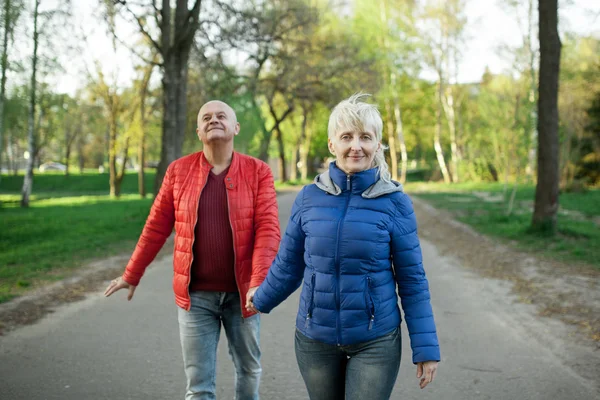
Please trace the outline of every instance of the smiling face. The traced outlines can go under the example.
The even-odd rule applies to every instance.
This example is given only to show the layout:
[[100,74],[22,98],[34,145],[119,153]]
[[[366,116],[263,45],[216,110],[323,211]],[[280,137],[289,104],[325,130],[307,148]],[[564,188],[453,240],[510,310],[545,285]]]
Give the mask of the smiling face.
[[336,158],[336,165],[343,171],[348,174],[352,174],[372,168],[375,155],[380,148],[380,143],[377,139],[373,129],[365,129],[364,131],[350,130],[341,130],[331,137],[328,138],[328,146],[330,151]]
[[238,122],[234,111],[227,104],[220,101],[210,101],[203,106],[199,111],[197,125],[198,123],[197,133],[199,138],[205,145],[215,142],[223,142],[232,141],[234,136],[239,133],[240,126]]

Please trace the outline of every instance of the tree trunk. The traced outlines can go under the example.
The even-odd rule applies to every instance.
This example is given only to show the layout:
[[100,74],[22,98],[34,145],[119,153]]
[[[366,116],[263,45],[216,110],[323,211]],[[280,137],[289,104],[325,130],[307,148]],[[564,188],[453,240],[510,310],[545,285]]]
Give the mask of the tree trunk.
[[273,132],[278,131],[280,125],[285,119],[293,110],[294,107],[288,106],[288,108],[281,117],[278,117],[276,112],[272,104],[272,99],[270,99],[269,104],[270,112],[275,122],[274,126],[269,130],[267,132],[266,128],[263,128],[263,132],[265,135],[262,140],[260,146],[259,158],[263,161],[268,162],[268,152],[271,138]]
[[[391,83],[394,90],[393,98],[394,118],[396,122],[396,134],[400,147],[401,160],[400,177],[400,183],[406,183],[406,176],[408,165],[407,155],[407,151],[404,137],[402,117],[400,104],[398,96],[399,91],[396,87],[396,82],[397,82],[395,73],[391,73]],[[396,173],[396,177],[392,176],[394,180],[398,180],[397,175],[397,166],[395,169]]]
[[527,182],[531,182],[535,171],[536,149],[539,127],[536,127],[536,121],[537,117],[536,112],[536,100],[535,96],[536,88],[535,65],[535,52],[533,48],[533,33],[532,33],[534,25],[533,19],[534,11],[534,0],[528,0],[528,24],[527,45],[529,56],[530,87],[529,91],[530,113],[529,117],[530,139],[528,155],[528,164],[525,173],[526,171]]
[[[274,131],[275,127],[273,129],[269,130],[263,129],[263,139],[261,140],[258,158],[264,162],[268,162],[269,156],[269,147],[273,131]],[[276,127],[278,127],[277,121],[276,123]]]
[[540,53],[538,112],[538,169],[534,211],[532,221],[532,229],[555,234],[556,228],[556,219],[559,203],[559,171],[558,108],[557,104],[561,49],[561,44],[558,32],[558,7],[557,0],[539,0],[539,31]]
[[1,182],[2,158],[4,147],[4,113],[6,81],[6,76],[8,65],[7,59],[8,49],[8,40],[9,34],[12,30],[11,26],[10,15],[11,0],[5,0],[4,5],[4,11],[5,15],[4,22],[3,44],[1,62],[2,73],[0,83],[0,180]]
[[436,152],[437,160],[445,183],[450,183],[450,178],[448,170],[445,161],[441,144],[442,116],[442,96],[443,90],[442,75],[440,70],[438,73],[439,77],[438,92],[438,105],[436,115],[437,118],[436,127],[434,138],[434,148]]
[[385,107],[387,116],[387,120],[386,124],[387,126],[388,140],[390,155],[390,170],[393,180],[398,180],[398,171],[397,148],[395,139],[393,117],[393,113],[390,99],[385,101]]
[[65,167],[66,165],[65,172],[65,176],[69,177],[69,168],[70,164],[69,160],[70,160],[71,147],[69,144],[66,149],[65,158]]
[[279,165],[280,181],[283,182],[287,182],[287,176],[285,156],[284,146],[282,134],[280,129],[278,127],[276,131],[277,135],[279,155]]
[[192,9],[188,9],[188,1],[177,0],[174,19],[172,15],[170,0],[162,0],[160,20],[161,41],[157,49],[161,54],[163,61],[163,116],[161,158],[156,173],[154,192],[158,193],[167,168],[170,163],[181,156],[186,130],[188,61],[190,50],[194,41],[194,37],[199,25],[199,17],[202,0],[195,0]]
[[40,2],[42,0],[36,0],[34,11],[34,23],[33,40],[34,44],[32,60],[32,68],[30,94],[30,99],[28,121],[28,144],[29,158],[27,161],[27,166],[22,189],[21,207],[28,207],[33,184],[33,173],[36,150],[35,135],[35,120],[36,98],[36,83],[37,61],[38,39],[39,35],[38,28],[38,13]]
[[15,142],[14,134],[13,134],[12,130],[9,132],[7,148],[7,155],[9,162],[9,168],[13,173],[15,177],[18,173],[17,161],[15,156],[16,152],[15,148],[17,145]]
[[114,114],[114,110],[112,110],[110,118],[109,135],[109,152],[108,150],[109,158],[109,175],[110,197],[118,197],[120,194],[118,186],[117,169],[116,160],[117,156],[116,152],[117,128],[117,124],[116,117]]
[[163,119],[162,136],[161,159],[157,170],[154,190],[156,194],[160,188],[164,175],[169,164],[181,156],[186,129],[187,95],[186,97],[188,68],[187,53],[183,59],[181,55],[172,55],[165,61],[163,81],[163,104],[164,110]]
[[299,149],[301,144],[299,142],[296,144],[296,148],[292,151],[292,156],[290,162],[290,180],[293,181],[297,181],[298,177],[298,170],[297,166],[299,157]]
[[138,160],[139,164],[138,179],[138,190],[139,194],[142,198],[146,198],[145,179],[145,173],[144,169],[145,163],[145,132],[144,125],[142,122],[142,132],[138,148]]
[[458,150],[456,134],[456,121],[454,105],[454,98],[451,87],[446,88],[445,101],[443,105],[447,120],[450,137],[451,151],[451,164],[452,168],[451,173],[452,182],[456,183],[459,181],[458,164]]
[[401,168],[400,183],[406,183],[406,178],[408,163],[407,150],[404,137],[402,118],[401,114],[401,110],[399,102],[397,98],[395,98],[394,103],[394,113],[396,121],[396,133],[400,145],[401,159]]
[[82,136],[79,136],[77,142],[77,147],[79,170],[80,174],[82,174],[84,169],[85,158],[83,152],[83,140]]
[[309,111],[303,106],[303,115],[301,136],[300,145],[300,159],[301,167],[300,165],[301,178],[304,182],[308,177],[308,172],[309,168],[308,161],[310,150],[312,135],[312,131],[308,125],[308,121]]
[[145,71],[144,77],[143,77],[140,89],[140,129],[141,129],[138,148],[138,161],[139,165],[138,174],[138,192],[142,198],[146,198],[145,177],[145,169],[144,171],[145,161],[146,121],[146,100],[148,92],[148,88],[151,77],[152,76],[153,66],[149,66]]
[[115,197],[119,197],[121,193],[122,182],[124,178],[126,170],[126,166],[128,161],[128,154],[130,137],[126,137],[125,144],[123,151],[123,162],[121,168],[121,170],[116,178],[115,183]]

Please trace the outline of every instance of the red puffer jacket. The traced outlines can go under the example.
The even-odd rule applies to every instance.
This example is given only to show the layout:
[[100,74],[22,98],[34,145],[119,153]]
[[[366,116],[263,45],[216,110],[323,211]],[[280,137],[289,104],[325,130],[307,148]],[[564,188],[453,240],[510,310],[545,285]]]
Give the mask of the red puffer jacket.
[[[130,284],[137,286],[146,268],[153,260],[175,227],[174,271],[173,284],[176,304],[189,311],[191,305],[189,293],[190,274],[193,255],[194,229],[196,223],[202,223],[198,218],[198,203],[209,173],[212,168],[201,151],[181,158],[169,164],[160,190],[154,202],[140,238],[123,275],[123,279]],[[225,179],[229,210],[229,218],[233,234],[236,280],[241,299],[241,306],[244,317],[253,315],[245,310],[246,295],[249,288],[259,286],[265,278],[278,249],[280,238],[277,203],[272,174],[267,164],[255,158],[234,152],[231,166]]]

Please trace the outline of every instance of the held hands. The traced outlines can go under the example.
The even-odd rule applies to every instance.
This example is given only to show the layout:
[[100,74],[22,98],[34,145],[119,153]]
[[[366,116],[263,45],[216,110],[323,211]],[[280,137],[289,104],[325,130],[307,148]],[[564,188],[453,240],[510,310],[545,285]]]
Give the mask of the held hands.
[[128,289],[129,292],[127,296],[127,300],[130,301],[133,297],[134,293],[136,289],[136,286],[131,285],[125,281],[122,277],[119,277],[113,280],[112,280],[107,288],[104,293],[105,296],[108,297],[115,292],[121,289]]
[[424,389],[429,383],[433,382],[434,378],[436,374],[438,363],[437,361],[427,361],[425,362],[421,362],[417,363],[417,378],[420,378],[420,383],[419,385],[421,389]]
[[260,313],[255,307],[253,303],[253,298],[256,291],[257,291],[258,287],[253,287],[248,290],[246,297],[247,301],[245,306],[247,311],[249,312]]

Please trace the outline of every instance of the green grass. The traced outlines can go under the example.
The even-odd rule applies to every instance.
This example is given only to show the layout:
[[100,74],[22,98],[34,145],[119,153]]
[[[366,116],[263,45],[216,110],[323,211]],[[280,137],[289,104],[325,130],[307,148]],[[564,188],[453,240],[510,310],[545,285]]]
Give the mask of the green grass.
[[28,288],[44,282],[62,278],[65,271],[79,266],[85,261],[93,258],[113,255],[128,249],[132,249],[148,214],[152,199],[141,199],[136,195],[124,195],[118,201],[107,196],[91,196],[69,197],[33,201],[30,208],[24,209],[11,207],[0,209],[0,217],[2,224],[0,236],[0,303],[25,292]]
[[275,181],[275,187],[277,191],[288,190],[304,186],[313,182],[312,180],[305,180],[297,179],[299,180],[292,181],[288,181],[284,183],[283,183],[279,181]]
[[[528,232],[531,222],[535,187],[524,185],[518,187],[512,214],[507,216],[508,202],[503,198],[503,184],[479,184],[471,183],[450,185],[431,183],[409,183],[406,190],[430,202],[433,206],[450,211],[457,219],[470,225],[480,232],[492,236],[509,240],[516,244],[519,248],[566,261],[578,261],[590,264],[600,269],[600,227],[598,223],[600,212],[600,190],[592,190],[580,193],[561,193],[560,198],[560,209],[558,217],[558,234],[550,238]],[[509,186],[507,198],[513,187]]]
[[[54,172],[40,173],[34,174],[33,191],[33,195],[38,198],[65,197],[70,197],[85,194],[109,194],[109,173],[100,174],[96,172],[89,171],[85,171],[81,174],[74,172],[67,176],[61,173]],[[1,194],[19,194],[21,190],[23,182],[23,175],[7,175],[3,174],[0,183],[0,200],[2,200]],[[128,172],[125,176],[122,183],[121,190],[121,194],[132,194],[138,192],[138,180],[137,173],[133,172]],[[145,182],[146,190],[149,194],[153,192],[155,173],[155,169],[148,169],[145,174]]]
[[[0,184],[0,219],[2,228],[0,232],[0,303],[22,294],[36,286],[62,278],[91,259],[110,256],[132,249],[146,220],[153,198],[141,199],[137,194],[137,173],[126,174],[122,186],[122,196],[118,199],[111,199],[108,195],[109,190],[108,175],[91,172],[75,173],[67,177],[59,173],[35,174],[30,206],[27,210],[19,207],[21,186],[24,176],[3,175]],[[149,170],[145,177],[148,192],[152,194],[155,175],[154,170]]]

